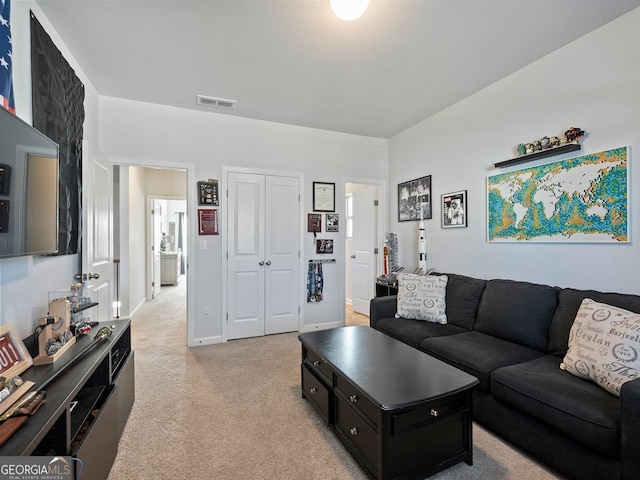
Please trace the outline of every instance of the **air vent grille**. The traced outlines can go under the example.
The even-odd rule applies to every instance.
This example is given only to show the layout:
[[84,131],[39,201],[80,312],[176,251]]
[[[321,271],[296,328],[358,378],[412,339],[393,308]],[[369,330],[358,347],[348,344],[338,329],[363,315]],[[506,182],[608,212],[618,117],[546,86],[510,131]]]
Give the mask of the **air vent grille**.
[[207,96],[201,95],[196,95],[196,104],[200,105],[217,108],[230,109],[234,109],[237,102],[236,100],[225,99],[221,98]]

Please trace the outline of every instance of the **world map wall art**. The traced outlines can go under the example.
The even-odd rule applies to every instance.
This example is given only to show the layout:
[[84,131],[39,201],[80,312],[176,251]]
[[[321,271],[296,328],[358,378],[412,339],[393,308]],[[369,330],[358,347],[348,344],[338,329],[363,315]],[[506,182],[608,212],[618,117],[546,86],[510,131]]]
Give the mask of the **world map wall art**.
[[488,177],[487,182],[487,236],[489,242],[508,242],[521,241],[544,242],[573,242],[580,243],[591,242],[624,243],[629,242],[628,207],[628,158],[627,147],[618,148]]

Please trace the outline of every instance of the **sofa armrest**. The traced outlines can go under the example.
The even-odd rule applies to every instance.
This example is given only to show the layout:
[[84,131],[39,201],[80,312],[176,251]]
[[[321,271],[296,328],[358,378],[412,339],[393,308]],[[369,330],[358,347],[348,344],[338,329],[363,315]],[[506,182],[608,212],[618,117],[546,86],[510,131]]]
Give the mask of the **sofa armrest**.
[[624,383],[621,389],[620,395],[621,449],[624,479],[636,479],[640,478],[640,378]]
[[397,296],[384,296],[382,297],[375,297],[370,302],[370,326],[375,328],[375,325],[379,319],[383,318],[394,317],[397,310]]

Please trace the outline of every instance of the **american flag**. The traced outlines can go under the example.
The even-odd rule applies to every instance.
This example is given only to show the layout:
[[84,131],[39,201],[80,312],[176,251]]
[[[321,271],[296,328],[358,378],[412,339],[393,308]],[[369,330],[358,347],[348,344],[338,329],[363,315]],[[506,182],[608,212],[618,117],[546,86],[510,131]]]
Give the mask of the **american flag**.
[[15,114],[15,108],[13,91],[12,72],[12,44],[10,27],[9,23],[10,13],[10,0],[0,0],[0,102],[3,107]]

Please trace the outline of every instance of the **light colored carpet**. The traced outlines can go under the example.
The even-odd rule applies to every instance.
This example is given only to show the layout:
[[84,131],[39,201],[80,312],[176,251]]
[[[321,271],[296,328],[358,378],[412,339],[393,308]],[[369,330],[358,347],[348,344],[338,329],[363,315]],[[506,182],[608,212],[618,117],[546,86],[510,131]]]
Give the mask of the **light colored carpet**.
[[[176,287],[163,288],[158,299],[146,304],[132,319],[132,339],[136,357],[136,400],[119,446],[119,452],[108,480],[265,479],[344,479],[363,480],[367,477],[300,393],[300,344],[295,333],[232,341],[224,344],[187,348],[186,341],[184,283]],[[474,425],[474,465],[459,464],[431,478],[439,480],[484,479],[521,479],[538,480],[558,478],[478,426]],[[348,322],[366,322],[367,317],[359,315]]]

